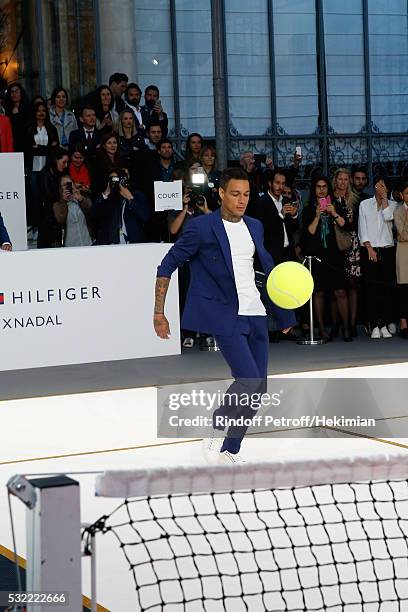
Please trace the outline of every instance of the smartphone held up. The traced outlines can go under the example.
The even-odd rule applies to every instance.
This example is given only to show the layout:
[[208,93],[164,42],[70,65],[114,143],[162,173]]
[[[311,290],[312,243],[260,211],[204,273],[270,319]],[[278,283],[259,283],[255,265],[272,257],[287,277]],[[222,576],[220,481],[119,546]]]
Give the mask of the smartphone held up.
[[326,196],[328,197],[319,198],[320,212],[326,212],[327,210],[328,205],[332,204],[331,203],[331,199],[330,196]]

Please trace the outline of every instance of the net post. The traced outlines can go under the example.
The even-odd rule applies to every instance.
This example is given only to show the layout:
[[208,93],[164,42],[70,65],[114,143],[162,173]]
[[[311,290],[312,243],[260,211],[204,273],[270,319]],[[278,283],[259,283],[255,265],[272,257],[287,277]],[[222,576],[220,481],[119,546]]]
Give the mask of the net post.
[[[318,339],[318,340],[314,338],[314,328],[313,305],[313,292],[309,300],[309,340],[303,339],[299,340],[296,344],[303,345],[309,345],[313,346],[325,344],[325,339]],[[307,261],[310,274],[312,274],[312,258],[318,259],[315,257],[309,255],[305,257],[303,264]]]
[[83,553],[83,557],[90,557],[91,590],[91,612],[97,612],[97,586],[96,563],[96,534],[94,529],[90,529],[91,525],[89,524],[82,524],[81,527],[84,531],[89,537],[89,541],[87,538],[85,541],[85,545]]
[[20,476],[15,477],[8,482],[8,490],[26,504],[26,541],[27,545],[26,590],[31,592],[68,594],[68,603],[61,608],[61,604],[27,605],[27,612],[59,612],[62,608],[66,612],[82,612],[81,562],[80,497],[80,488],[78,482],[66,476],[58,476],[27,479]]

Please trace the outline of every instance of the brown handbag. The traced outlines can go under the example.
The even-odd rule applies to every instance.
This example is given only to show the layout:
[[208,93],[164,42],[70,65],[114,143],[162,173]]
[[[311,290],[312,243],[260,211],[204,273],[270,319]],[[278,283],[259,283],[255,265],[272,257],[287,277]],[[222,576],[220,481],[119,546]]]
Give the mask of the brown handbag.
[[339,251],[344,252],[350,250],[352,246],[352,237],[350,232],[342,230],[343,229],[334,222],[335,235],[337,246]]

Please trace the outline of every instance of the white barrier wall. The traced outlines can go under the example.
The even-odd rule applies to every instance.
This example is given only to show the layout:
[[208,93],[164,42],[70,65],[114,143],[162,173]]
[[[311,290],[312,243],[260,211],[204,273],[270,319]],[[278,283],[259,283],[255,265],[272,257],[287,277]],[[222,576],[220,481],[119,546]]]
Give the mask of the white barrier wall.
[[0,211],[9,234],[14,250],[27,250],[26,203],[24,173],[24,161],[22,153],[0,153]]
[[157,337],[153,328],[154,289],[157,266],[170,247],[166,244],[137,244],[133,245],[35,250],[23,252],[0,252],[0,371],[30,368],[180,354],[178,291],[176,273],[171,281],[166,302],[166,314],[170,322],[171,338],[165,341]]

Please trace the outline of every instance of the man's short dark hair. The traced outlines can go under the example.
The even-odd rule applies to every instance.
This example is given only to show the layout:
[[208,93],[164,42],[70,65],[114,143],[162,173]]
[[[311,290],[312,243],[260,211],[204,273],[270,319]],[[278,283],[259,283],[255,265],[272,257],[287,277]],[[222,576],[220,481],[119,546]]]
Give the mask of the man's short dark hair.
[[173,144],[171,140],[167,138],[164,138],[160,140],[157,145],[157,149],[159,150],[163,144],[170,144],[173,150]]
[[151,122],[146,129],[147,133],[153,127],[160,127],[161,130],[162,128],[161,124],[157,121],[154,122]]
[[222,171],[219,183],[219,187],[225,190],[228,184],[232,180],[242,180],[249,181],[248,175],[246,171],[240,167],[231,167]]
[[109,87],[113,82],[118,83],[124,81],[128,82],[129,79],[127,75],[126,74],[117,72],[117,73],[112,74],[109,78]]
[[145,88],[144,96],[145,95],[146,97],[147,92],[151,90],[152,90],[156,91],[158,95],[160,94],[159,89],[156,85],[150,85]]
[[287,176],[284,169],[276,167],[275,168],[266,170],[263,175],[263,181],[266,185],[267,184],[274,181],[276,175],[281,175],[285,177],[286,180]]
[[85,110],[90,110],[96,113],[96,110],[94,106],[90,105],[86,105],[82,107],[81,110],[80,116],[82,116]]
[[368,178],[368,173],[367,169],[363,166],[355,166],[357,167],[353,167],[351,173],[351,177],[353,178],[356,173],[364,173]]
[[142,95],[142,91],[137,83],[131,82],[133,83],[129,83],[126,90],[126,95],[130,89],[137,89],[140,95]]

